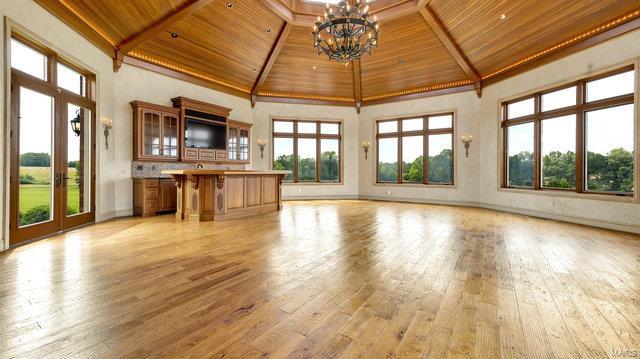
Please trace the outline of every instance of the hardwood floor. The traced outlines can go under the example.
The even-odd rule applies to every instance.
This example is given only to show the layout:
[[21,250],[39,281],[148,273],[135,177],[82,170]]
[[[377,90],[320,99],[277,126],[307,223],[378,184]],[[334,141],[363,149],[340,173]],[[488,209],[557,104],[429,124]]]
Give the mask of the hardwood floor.
[[284,211],[254,219],[201,223],[178,223],[170,216],[143,219],[131,218],[110,221],[0,253],[0,357],[114,358],[175,357],[402,357],[623,357],[627,352],[640,357],[640,236],[480,209],[440,206],[360,201],[285,202]]

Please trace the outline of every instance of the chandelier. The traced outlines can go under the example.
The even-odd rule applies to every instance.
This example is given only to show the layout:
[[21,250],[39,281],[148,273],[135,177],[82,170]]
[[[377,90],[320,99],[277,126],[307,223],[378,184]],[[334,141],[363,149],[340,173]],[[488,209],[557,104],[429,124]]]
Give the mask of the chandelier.
[[354,5],[350,5],[348,1],[341,0],[337,4],[336,14],[333,8],[328,4],[324,14],[324,18],[318,17],[312,33],[314,38],[314,47],[318,50],[318,54],[324,53],[331,59],[345,64],[360,58],[363,54],[367,53],[371,54],[371,49],[377,47],[378,41],[378,24],[374,15],[373,21],[369,21],[369,7],[364,0],[357,0]]

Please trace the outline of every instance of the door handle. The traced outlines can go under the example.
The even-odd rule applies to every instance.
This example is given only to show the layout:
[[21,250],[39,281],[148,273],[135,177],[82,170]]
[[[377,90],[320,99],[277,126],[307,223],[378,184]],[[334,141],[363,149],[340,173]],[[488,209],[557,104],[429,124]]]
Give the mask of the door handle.
[[67,186],[67,182],[69,178],[67,175],[68,174],[61,173],[61,177],[63,181],[62,183],[63,187],[66,187]]
[[60,186],[61,182],[61,178],[60,173],[56,173],[55,178],[55,185],[57,189]]

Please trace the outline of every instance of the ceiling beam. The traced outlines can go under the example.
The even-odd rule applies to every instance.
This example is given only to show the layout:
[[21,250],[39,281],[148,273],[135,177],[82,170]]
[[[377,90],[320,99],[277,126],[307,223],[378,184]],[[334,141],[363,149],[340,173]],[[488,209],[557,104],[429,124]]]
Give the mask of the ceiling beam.
[[283,3],[278,0],[263,0],[263,4],[272,11],[276,14],[283,20],[288,23],[294,23],[294,15],[291,10],[286,7]]
[[425,6],[418,9],[418,11],[450,54],[469,78],[469,79],[473,81],[476,92],[479,98],[481,96],[482,84],[482,80],[481,76],[451,37],[442,23],[428,6]]
[[358,59],[352,62],[353,72],[355,103],[358,114],[359,113],[362,105],[362,98],[361,75],[361,61],[362,60]]
[[[252,92],[251,91],[252,96],[256,96],[258,92],[261,88],[265,82],[268,76],[280,53],[285,44],[287,39],[293,28],[292,23],[286,22],[281,30],[277,39],[263,67],[262,68],[257,80],[253,87]],[[252,105],[255,105],[255,103],[252,99]]]
[[168,14],[164,17],[142,31],[126,39],[117,46],[118,51],[125,55],[127,54],[144,42],[168,27],[169,26],[190,15],[201,9],[212,2],[214,0],[192,0],[187,2],[174,11]]

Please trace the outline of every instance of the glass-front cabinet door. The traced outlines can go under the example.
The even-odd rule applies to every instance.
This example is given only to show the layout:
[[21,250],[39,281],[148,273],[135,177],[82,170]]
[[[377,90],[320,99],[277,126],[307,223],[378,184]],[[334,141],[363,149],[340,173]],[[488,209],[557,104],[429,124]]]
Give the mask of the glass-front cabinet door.
[[249,159],[249,130],[247,129],[240,129],[239,132],[239,155],[238,159],[242,161],[248,161]]
[[166,158],[173,158],[177,159],[178,155],[178,117],[170,114],[163,114],[162,131],[162,156]]
[[161,154],[161,150],[160,133],[161,129],[160,120],[161,116],[159,112],[145,110],[142,114],[142,133],[143,155],[146,157],[159,157]]
[[231,160],[237,160],[238,158],[238,129],[233,127],[229,127],[228,134],[228,159]]

